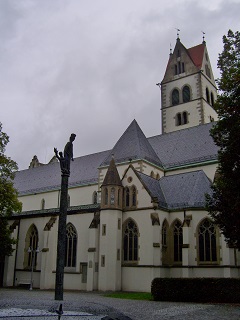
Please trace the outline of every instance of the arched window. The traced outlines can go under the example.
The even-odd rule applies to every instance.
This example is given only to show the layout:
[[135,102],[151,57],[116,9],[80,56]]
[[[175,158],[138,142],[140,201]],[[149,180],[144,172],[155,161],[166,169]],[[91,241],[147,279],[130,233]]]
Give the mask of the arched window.
[[125,206],[128,207],[129,207],[130,203],[130,196],[129,189],[127,186],[125,189]]
[[115,201],[115,188],[111,188],[110,200],[110,204],[113,205],[114,205]]
[[45,199],[42,199],[41,202],[41,209],[44,210],[45,208]]
[[94,191],[93,196],[93,204],[97,204],[98,196],[96,191]]
[[182,93],[182,98],[184,103],[189,102],[190,100],[190,90],[189,86],[185,85],[183,88]]
[[68,193],[67,199],[68,203],[68,207],[70,207],[70,195]]
[[173,226],[173,235],[174,253],[174,262],[181,262],[182,260],[182,251],[183,237],[182,226],[180,222],[181,221],[176,221],[174,225]]
[[186,111],[184,111],[182,115],[182,124],[187,124],[188,122],[188,115]]
[[210,103],[209,90],[210,89],[206,88],[206,99],[208,103]]
[[169,242],[168,244],[169,236],[169,226],[167,221],[165,219],[162,226],[162,264],[165,265],[169,264]]
[[159,180],[160,178],[160,176],[157,172],[156,179]]
[[168,243],[167,242],[168,225],[166,221],[164,221],[162,228],[162,244],[163,246],[167,246]]
[[[25,250],[27,254],[27,263],[24,265],[28,268],[32,267],[32,262],[33,264],[33,268],[36,268],[37,262],[37,255],[34,251],[38,249],[38,240],[39,242],[38,233],[36,226],[33,224],[29,229],[27,233],[25,242],[26,244]],[[33,260],[34,257],[34,262]]]
[[198,248],[199,262],[205,262],[212,263],[217,262],[217,254],[216,233],[216,228],[212,222],[208,219],[204,219],[201,223],[198,228]]
[[173,107],[174,105],[178,105],[179,103],[179,91],[176,89],[174,89],[172,93],[172,103]]
[[108,190],[106,187],[104,190],[104,204],[107,205],[108,205]]
[[135,186],[132,186],[132,206],[135,207],[136,205],[136,190]]
[[121,189],[118,189],[118,198],[117,201],[119,207],[120,205],[121,193]]
[[211,93],[210,97],[211,95],[211,105],[214,106],[214,96],[212,92]]
[[150,175],[153,179],[154,177],[154,172],[152,170]]
[[77,233],[75,227],[70,223],[69,223],[66,228],[66,241],[65,260],[65,267],[76,267],[76,261],[77,243]]
[[181,113],[177,113],[176,118],[176,125],[178,126],[182,124],[182,120]]
[[129,261],[131,262],[136,261],[137,263],[138,259],[138,229],[136,223],[131,219],[129,219],[125,227],[124,232],[123,241],[124,261]]

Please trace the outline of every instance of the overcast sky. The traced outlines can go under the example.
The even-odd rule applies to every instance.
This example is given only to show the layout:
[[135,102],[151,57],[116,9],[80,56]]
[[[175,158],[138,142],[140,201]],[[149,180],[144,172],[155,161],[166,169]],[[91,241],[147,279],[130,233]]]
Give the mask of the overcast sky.
[[174,49],[176,41],[176,28],[180,29],[180,41],[188,48],[202,43],[202,30],[206,33],[205,38],[215,78],[219,76],[217,65],[218,54],[222,51],[222,37],[230,28],[234,31],[240,30],[239,25],[240,0],[117,0],[0,0],[0,120],[3,125],[3,129],[11,138],[5,153],[16,161],[21,169],[27,169],[31,160],[36,153],[40,162],[47,163],[54,155],[53,148],[63,149],[72,131],[77,135],[74,145],[74,157],[111,149],[134,118],[137,121],[147,137],[161,133],[160,116],[160,90],[155,84],[162,81],[169,55],[170,43]]

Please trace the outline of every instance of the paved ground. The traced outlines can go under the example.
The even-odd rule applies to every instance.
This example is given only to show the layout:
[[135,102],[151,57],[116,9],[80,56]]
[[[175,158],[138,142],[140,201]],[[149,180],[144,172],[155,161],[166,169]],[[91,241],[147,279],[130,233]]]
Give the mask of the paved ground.
[[[103,293],[69,292],[64,292],[64,302],[54,300],[54,291],[45,291],[35,290],[31,291],[24,289],[10,289],[0,288],[0,320],[1,318],[1,311],[4,311],[4,318],[10,320],[19,318],[10,315],[7,310],[17,310],[24,320],[33,319],[57,319],[53,312],[62,303],[63,307],[63,311],[69,311],[72,315],[63,314],[61,320],[74,319],[90,320],[100,319],[108,315],[110,319],[123,320],[131,319],[134,320],[170,319],[185,320],[191,319],[198,320],[226,320],[240,320],[240,305],[220,304],[216,305],[206,304],[182,303],[143,301],[117,299],[104,297]],[[32,316],[41,310],[46,312],[50,312],[51,317],[42,316]],[[27,317],[22,313],[27,309],[32,309],[33,313],[31,317]],[[79,314],[84,312],[93,315],[87,317]]]

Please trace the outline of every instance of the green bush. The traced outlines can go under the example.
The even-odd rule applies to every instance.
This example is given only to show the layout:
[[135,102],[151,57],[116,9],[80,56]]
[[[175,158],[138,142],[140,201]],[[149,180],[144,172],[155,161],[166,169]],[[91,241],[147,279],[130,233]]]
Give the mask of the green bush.
[[151,292],[154,300],[159,301],[198,302],[227,303],[240,303],[240,279],[232,278],[156,278],[152,281],[151,288]]

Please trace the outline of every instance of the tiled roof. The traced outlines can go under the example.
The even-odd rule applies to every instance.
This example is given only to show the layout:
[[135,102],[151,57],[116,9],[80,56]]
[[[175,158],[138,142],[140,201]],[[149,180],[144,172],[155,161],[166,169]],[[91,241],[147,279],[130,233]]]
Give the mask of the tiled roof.
[[[20,195],[42,192],[53,190],[60,189],[61,181],[61,174],[59,162],[50,164],[17,172],[16,176],[14,181],[15,187],[18,191]],[[69,181],[69,187],[80,185],[89,184],[98,182],[98,168],[101,163],[106,157],[109,151],[105,151],[81,157],[75,158],[73,162],[71,162],[71,171]]]
[[162,165],[156,153],[151,146],[148,141],[144,134],[140,128],[136,120],[133,120],[132,122],[123,134],[110,152],[106,159],[102,163],[101,165],[104,166],[109,164],[113,155],[116,163],[119,163],[131,160],[140,159],[144,159],[160,166]]
[[200,170],[191,172],[162,177],[160,180],[157,180],[141,173],[138,174],[144,182],[145,187],[147,187],[151,195],[158,198],[159,207],[170,210],[175,210],[187,208],[205,208],[205,194],[207,193],[211,194],[211,182],[203,171]]
[[[211,160],[217,160],[217,148],[209,134],[212,123],[211,123],[152,137],[147,139],[142,132],[135,119],[116,144],[112,150],[97,153],[76,158],[71,163],[71,174],[69,180],[69,187],[88,184],[93,184],[98,182],[98,166],[109,164],[113,152],[115,161],[117,163],[131,159],[144,159],[156,164],[167,169],[198,163]],[[31,194],[60,189],[61,181],[61,175],[59,163],[53,163],[46,165],[17,172],[15,179],[15,187],[21,195]]]
[[150,143],[161,161],[165,169],[207,161],[212,160],[217,160],[218,149],[209,133],[213,123],[209,123],[207,124],[201,125],[194,127],[189,128],[148,138],[149,143]]
[[188,51],[189,55],[194,63],[198,69],[201,69],[202,65],[203,58],[205,46],[205,44],[200,44],[198,45],[188,49]]

